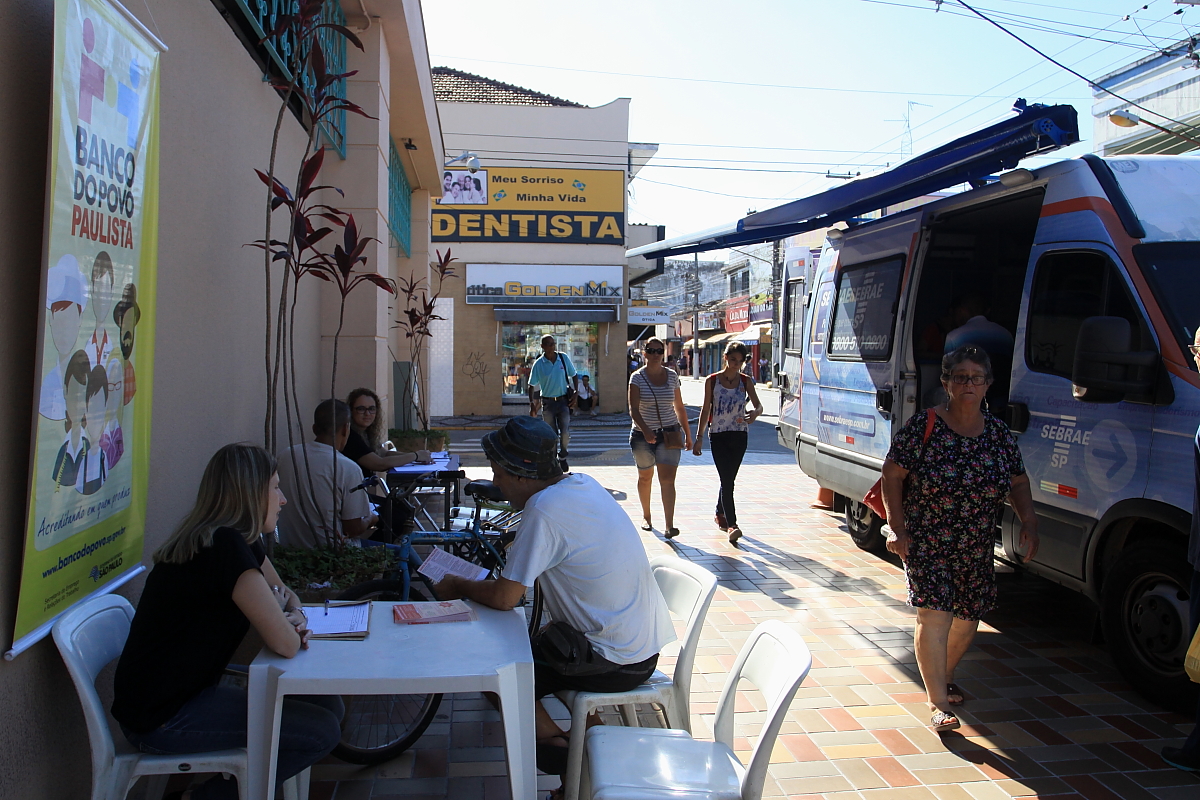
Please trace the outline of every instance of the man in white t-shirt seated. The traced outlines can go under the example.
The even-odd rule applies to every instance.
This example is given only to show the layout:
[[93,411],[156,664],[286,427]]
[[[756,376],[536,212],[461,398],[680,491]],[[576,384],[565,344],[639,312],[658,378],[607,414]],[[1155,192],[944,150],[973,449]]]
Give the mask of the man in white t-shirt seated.
[[[607,490],[588,475],[562,473],[557,457],[557,436],[549,425],[532,417],[513,417],[503,428],[485,435],[481,444],[491,463],[494,483],[523,515],[500,579],[474,582],[450,575],[434,589],[441,600],[465,597],[503,611],[518,606],[536,579],[540,579],[545,610],[556,626],[563,622],[584,636],[592,651],[591,668],[573,669],[556,656],[548,628],[534,637],[535,697],[540,698],[564,689],[601,692],[623,692],[641,685],[654,671],[661,648],[676,638],[666,605],[650,570],[647,555],[632,521]],[[567,737],[539,702],[535,710],[540,770],[557,774],[565,772]],[[567,674],[583,671],[595,674]]]
[[347,403],[331,398],[317,405],[312,428],[316,440],[291,447],[280,454],[278,461],[280,488],[288,502],[281,511],[278,522],[281,546],[311,548],[331,545],[341,539],[369,538],[378,519],[372,511],[365,491],[352,491],[363,479],[362,468],[340,453],[350,434],[350,410]]

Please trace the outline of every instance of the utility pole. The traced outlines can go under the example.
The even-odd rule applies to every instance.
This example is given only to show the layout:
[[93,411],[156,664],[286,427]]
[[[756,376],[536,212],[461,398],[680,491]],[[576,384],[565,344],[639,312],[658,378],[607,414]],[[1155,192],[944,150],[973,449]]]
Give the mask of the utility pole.
[[693,337],[692,374],[693,378],[699,379],[699,365],[698,361],[699,351],[699,341],[698,337],[699,331],[698,323],[700,278],[698,264],[698,253],[694,253],[694,270],[692,274],[696,284],[693,309]]

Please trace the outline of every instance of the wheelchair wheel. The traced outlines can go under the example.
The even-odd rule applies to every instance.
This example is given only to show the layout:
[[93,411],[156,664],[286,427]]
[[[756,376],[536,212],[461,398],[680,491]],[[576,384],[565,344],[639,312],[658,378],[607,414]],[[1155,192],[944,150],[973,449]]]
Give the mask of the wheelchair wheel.
[[[342,738],[331,754],[346,762],[363,765],[379,764],[395,758],[415,743],[434,719],[442,698],[441,693],[409,695],[343,695],[346,711],[342,724]],[[337,600],[361,600],[402,601],[402,581],[385,579],[372,581],[347,589],[338,596]],[[427,599],[418,588],[410,585],[409,600],[422,602]]]

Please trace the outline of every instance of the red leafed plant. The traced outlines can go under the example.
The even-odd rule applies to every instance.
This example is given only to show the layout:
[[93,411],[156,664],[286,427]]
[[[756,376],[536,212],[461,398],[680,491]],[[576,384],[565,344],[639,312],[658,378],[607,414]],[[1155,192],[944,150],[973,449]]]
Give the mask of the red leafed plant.
[[446,280],[455,277],[454,267],[458,262],[452,258],[451,250],[447,249],[444,256],[441,251],[436,251],[437,260],[430,262],[432,282],[412,273],[406,278],[400,277],[396,286],[397,297],[404,299],[405,307],[396,326],[404,333],[408,346],[413,378],[406,382],[400,398],[403,407],[414,407],[422,430],[427,440],[429,431],[429,410],[427,393],[419,393],[416,386],[423,375],[423,363],[428,341],[432,334],[430,328],[431,322],[445,319],[435,313],[436,306]]
[[[361,107],[337,95],[337,84],[356,72],[330,73],[320,38],[327,30],[363,50],[362,42],[346,27],[328,21],[327,0],[297,0],[276,18],[276,26],[262,42],[289,40],[292,48],[276,48],[290,54],[286,78],[270,79],[282,98],[271,142],[270,162],[267,171],[255,170],[267,189],[264,237],[250,244],[263,250],[266,292],[265,345],[266,407],[264,421],[264,445],[270,452],[278,451],[278,391],[282,380],[287,446],[305,442],[303,419],[296,382],[294,334],[299,280],[308,274],[336,284],[340,294],[339,325],[334,337],[330,397],[335,394],[339,340],[347,295],[364,282],[394,294],[396,285],[382,274],[354,268],[368,264],[364,251],[373,238],[360,236],[353,215],[321,201],[326,189],[345,196],[339,188],[316,183],[324,162],[326,148],[313,149],[321,123],[336,112],[344,111],[371,118]],[[309,134],[292,190],[275,175],[281,125],[289,107],[297,111]],[[330,253],[320,246],[336,227],[342,228],[342,240]],[[286,236],[272,235],[277,212],[286,213]],[[298,508],[309,526],[316,511],[301,500]],[[303,450],[310,494],[314,494],[306,449]],[[273,270],[282,267],[277,293],[273,292]],[[301,475],[292,449],[293,474]],[[337,507],[329,530],[336,530]]]

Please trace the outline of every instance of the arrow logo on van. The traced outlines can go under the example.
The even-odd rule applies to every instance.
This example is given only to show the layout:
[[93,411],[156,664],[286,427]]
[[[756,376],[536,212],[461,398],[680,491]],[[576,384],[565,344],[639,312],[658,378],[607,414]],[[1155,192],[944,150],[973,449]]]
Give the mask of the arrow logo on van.
[[1127,462],[1128,458],[1121,447],[1115,434],[1109,433],[1109,439],[1112,450],[1102,450],[1096,447],[1092,453],[1097,457],[1105,459],[1110,459],[1114,462],[1106,472],[1106,477],[1111,480]]

